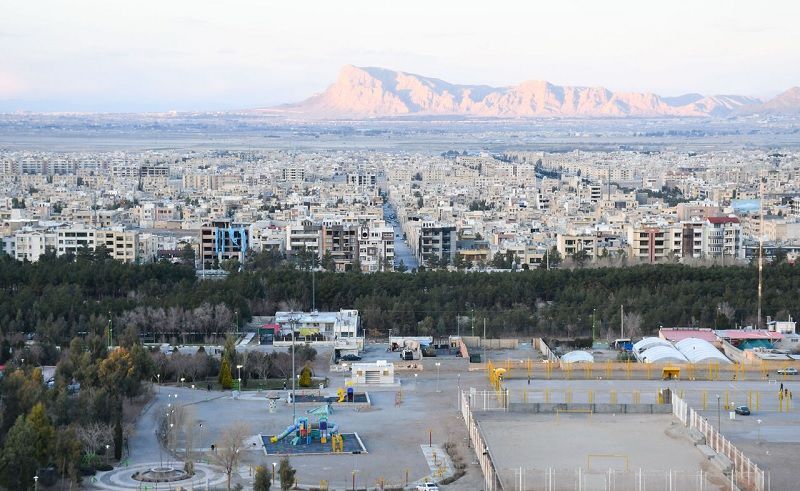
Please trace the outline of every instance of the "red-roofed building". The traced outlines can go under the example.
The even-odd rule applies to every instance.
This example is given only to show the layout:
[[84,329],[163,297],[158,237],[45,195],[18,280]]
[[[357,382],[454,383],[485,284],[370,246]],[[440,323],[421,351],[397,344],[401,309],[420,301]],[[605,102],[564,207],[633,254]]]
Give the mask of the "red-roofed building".
[[695,338],[704,340],[712,344],[718,344],[719,341],[714,331],[708,328],[680,327],[673,328],[661,328],[659,331],[659,338],[675,343],[687,338]]

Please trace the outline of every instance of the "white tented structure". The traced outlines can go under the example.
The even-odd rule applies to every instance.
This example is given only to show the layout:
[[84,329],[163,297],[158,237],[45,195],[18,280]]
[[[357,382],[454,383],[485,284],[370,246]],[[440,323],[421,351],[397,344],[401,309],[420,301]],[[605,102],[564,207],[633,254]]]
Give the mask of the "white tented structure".
[[635,354],[637,358],[640,362],[647,363],[687,363],[688,359],[679,351],[669,343],[666,345],[656,345],[646,349],[640,353]]
[[730,360],[722,354],[719,350],[706,340],[695,338],[686,338],[676,342],[675,347],[692,363],[706,363],[711,362],[730,363]]
[[637,342],[633,345],[632,349],[637,358],[639,354],[653,347],[657,346],[672,347],[672,344],[668,341],[658,337],[646,337],[641,340]]
[[575,350],[577,351],[572,351],[565,354],[560,357],[561,363],[594,363],[594,358],[592,354],[588,352],[581,350]]

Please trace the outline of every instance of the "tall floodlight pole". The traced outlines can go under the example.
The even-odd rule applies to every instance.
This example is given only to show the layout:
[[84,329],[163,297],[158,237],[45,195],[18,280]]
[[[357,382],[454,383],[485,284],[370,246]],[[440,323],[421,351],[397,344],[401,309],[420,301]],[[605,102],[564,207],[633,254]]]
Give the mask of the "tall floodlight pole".
[[759,225],[759,241],[758,264],[758,297],[757,320],[757,327],[761,327],[762,309],[763,270],[763,246],[764,226],[763,201],[764,197],[763,186],[764,181],[762,173],[759,180],[759,212],[760,216]]
[[291,341],[292,363],[292,412],[293,416],[292,421],[292,425],[296,420],[296,386],[295,363],[295,331],[297,322],[297,318],[295,316],[294,310],[292,310],[290,314],[290,318],[291,334],[292,338]]

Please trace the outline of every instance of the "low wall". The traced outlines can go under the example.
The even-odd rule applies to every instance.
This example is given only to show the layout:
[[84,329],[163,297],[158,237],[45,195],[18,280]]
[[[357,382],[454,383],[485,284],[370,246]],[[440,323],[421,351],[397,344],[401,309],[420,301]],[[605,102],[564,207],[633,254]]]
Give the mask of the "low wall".
[[504,349],[517,349],[519,342],[517,338],[508,338],[486,339],[476,336],[461,336],[462,340],[468,348]]
[[508,412],[529,413],[540,413],[581,412],[603,414],[672,414],[672,406],[668,404],[622,404],[582,403],[510,403],[508,406]]

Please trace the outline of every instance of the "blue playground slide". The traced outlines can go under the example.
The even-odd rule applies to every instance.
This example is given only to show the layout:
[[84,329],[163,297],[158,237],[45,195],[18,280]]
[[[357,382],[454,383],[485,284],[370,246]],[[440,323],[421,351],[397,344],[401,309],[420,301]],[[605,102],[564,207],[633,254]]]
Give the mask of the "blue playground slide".
[[293,433],[298,429],[297,425],[290,425],[280,434],[272,437],[270,440],[273,444],[274,443],[284,438]]

